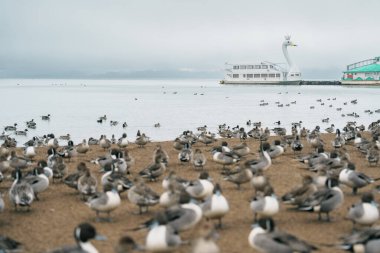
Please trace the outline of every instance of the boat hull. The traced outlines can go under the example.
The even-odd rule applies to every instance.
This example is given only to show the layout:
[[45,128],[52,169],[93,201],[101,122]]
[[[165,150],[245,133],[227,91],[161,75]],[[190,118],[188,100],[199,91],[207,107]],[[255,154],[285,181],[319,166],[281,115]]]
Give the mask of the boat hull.
[[301,80],[293,81],[258,81],[246,80],[248,81],[240,80],[233,81],[231,80],[222,80],[221,79],[220,84],[224,84],[241,85],[300,85],[302,81]]

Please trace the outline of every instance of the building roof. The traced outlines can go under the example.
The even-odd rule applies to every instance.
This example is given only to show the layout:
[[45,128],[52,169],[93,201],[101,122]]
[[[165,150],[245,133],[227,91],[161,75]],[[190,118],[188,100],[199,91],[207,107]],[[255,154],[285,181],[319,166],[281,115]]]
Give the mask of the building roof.
[[380,64],[373,63],[375,64],[372,64],[360,67],[346,71],[343,72],[345,73],[351,73],[368,72],[380,72]]

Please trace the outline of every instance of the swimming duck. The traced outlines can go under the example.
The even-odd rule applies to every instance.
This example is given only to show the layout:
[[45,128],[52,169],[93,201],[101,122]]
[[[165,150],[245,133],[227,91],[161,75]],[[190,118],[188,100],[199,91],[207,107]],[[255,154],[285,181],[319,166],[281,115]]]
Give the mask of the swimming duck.
[[354,226],[357,223],[361,225],[367,225],[372,226],[375,222],[379,220],[379,210],[375,201],[374,203],[374,197],[372,193],[363,193],[362,197],[361,198],[361,202],[353,205],[349,208],[346,218],[352,221]]
[[192,198],[196,199],[203,200],[212,195],[213,193],[214,186],[211,181],[210,183],[210,178],[208,173],[204,171],[200,173],[199,179],[191,181],[189,185],[186,187],[186,191],[189,193]]
[[144,183],[143,179],[136,177],[134,181],[134,184],[130,190],[129,188],[128,194],[128,198],[130,202],[138,206],[139,208],[139,214],[142,214],[144,207],[146,211],[147,211],[149,207],[155,205],[159,203],[159,195]]
[[110,214],[115,209],[120,206],[121,202],[120,196],[117,190],[111,184],[107,184],[103,186],[103,192],[101,193],[97,193],[93,196],[89,198],[86,204],[92,209],[96,211],[97,221],[100,221],[99,214],[99,213],[103,212],[108,214],[108,218],[107,221],[111,221]]
[[17,123],[13,123],[15,124],[12,126],[5,126],[4,129],[6,131],[15,131],[17,128]]
[[256,250],[263,253],[278,253],[301,252],[308,253],[318,249],[316,247],[290,234],[275,229],[275,224],[272,218],[263,218],[258,221],[253,227],[248,237],[248,241],[250,246]]
[[67,135],[61,135],[59,138],[59,139],[64,140],[70,140],[71,138],[70,134],[65,134]]
[[318,212],[318,220],[322,220],[321,213],[326,213],[327,221],[330,221],[329,213],[334,210],[340,207],[344,201],[344,197],[343,193],[339,187],[338,188],[339,182],[336,178],[329,178],[326,182],[326,188],[317,191],[309,198],[303,203],[299,209],[300,210]]
[[335,130],[335,125],[334,124],[330,124],[332,125],[324,130],[328,133],[333,133]]
[[99,144],[99,140],[92,137],[90,137],[88,141],[88,144],[91,145],[98,145]]
[[257,220],[257,216],[259,215],[263,217],[271,217],[277,214],[278,213],[280,208],[279,203],[275,194],[274,193],[273,188],[269,185],[267,185],[264,190],[264,196],[260,196],[258,195],[254,197],[250,203],[250,207],[251,209],[254,213],[254,218],[255,222]]
[[99,251],[94,247],[90,241],[91,240],[105,240],[107,239],[103,236],[98,234],[95,228],[95,227],[88,223],[81,223],[75,228],[74,233],[74,237],[77,244],[78,245],[72,246],[64,246],[61,248],[53,249],[55,250],[48,251],[48,253],[98,253]]
[[46,115],[42,115],[41,118],[43,120],[50,120],[50,116],[52,115],[48,114]]
[[128,146],[129,142],[127,138],[127,134],[125,133],[123,133],[122,137],[118,139],[117,145],[121,148],[126,148]]
[[217,226],[218,228],[222,228],[222,219],[229,211],[229,205],[227,200],[222,194],[221,188],[219,184],[217,183],[214,188],[213,191],[213,195],[207,197],[203,203],[201,205],[202,212],[204,217],[208,219],[217,219],[219,222]]
[[83,200],[87,196],[91,196],[95,194],[97,189],[97,178],[92,175],[91,174],[90,169],[85,166],[83,169],[82,175],[78,178],[77,184],[77,188]]
[[363,173],[355,171],[356,167],[353,163],[349,163],[346,168],[345,168],[340,172],[339,177],[339,181],[343,184],[351,188],[352,188],[353,195],[354,194],[356,194],[358,189],[366,186],[374,182],[374,179],[371,178]]
[[[281,198],[284,203],[299,206],[303,204],[312,194],[318,190],[317,186],[314,182],[314,180],[311,176],[307,175],[304,175],[302,185],[298,186],[282,196]],[[323,184],[324,185],[325,181]]]
[[15,209],[17,212],[17,207],[20,206],[26,206],[29,211],[30,206],[34,199],[34,192],[32,186],[28,183],[26,181],[22,180],[22,174],[21,172],[18,168],[16,171],[16,178],[13,183],[9,191],[9,197],[11,204],[15,205]]
[[239,166],[236,170],[235,168],[235,173],[227,175],[223,178],[225,180],[233,183],[236,184],[238,190],[240,190],[240,185],[243,184],[250,182],[253,176],[253,174],[250,169],[241,169]]
[[203,170],[205,165],[207,161],[206,157],[205,156],[200,149],[195,149],[195,151],[192,157],[192,163],[195,169],[197,169],[199,168]]

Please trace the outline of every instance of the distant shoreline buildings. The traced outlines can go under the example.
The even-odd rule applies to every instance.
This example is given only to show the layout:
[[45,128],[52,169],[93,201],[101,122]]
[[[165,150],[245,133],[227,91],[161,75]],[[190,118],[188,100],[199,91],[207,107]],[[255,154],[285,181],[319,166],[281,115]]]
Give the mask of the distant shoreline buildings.
[[343,72],[343,76],[341,81],[343,85],[348,85],[352,84],[357,85],[361,84],[366,85],[380,85],[380,56],[371,59],[365,60],[348,65],[346,71]]

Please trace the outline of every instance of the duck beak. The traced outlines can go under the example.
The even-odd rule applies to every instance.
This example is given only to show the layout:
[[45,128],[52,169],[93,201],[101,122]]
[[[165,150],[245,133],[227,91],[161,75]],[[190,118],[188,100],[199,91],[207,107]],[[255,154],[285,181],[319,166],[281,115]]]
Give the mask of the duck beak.
[[103,235],[97,234],[94,239],[94,240],[103,241],[107,240],[107,237]]

